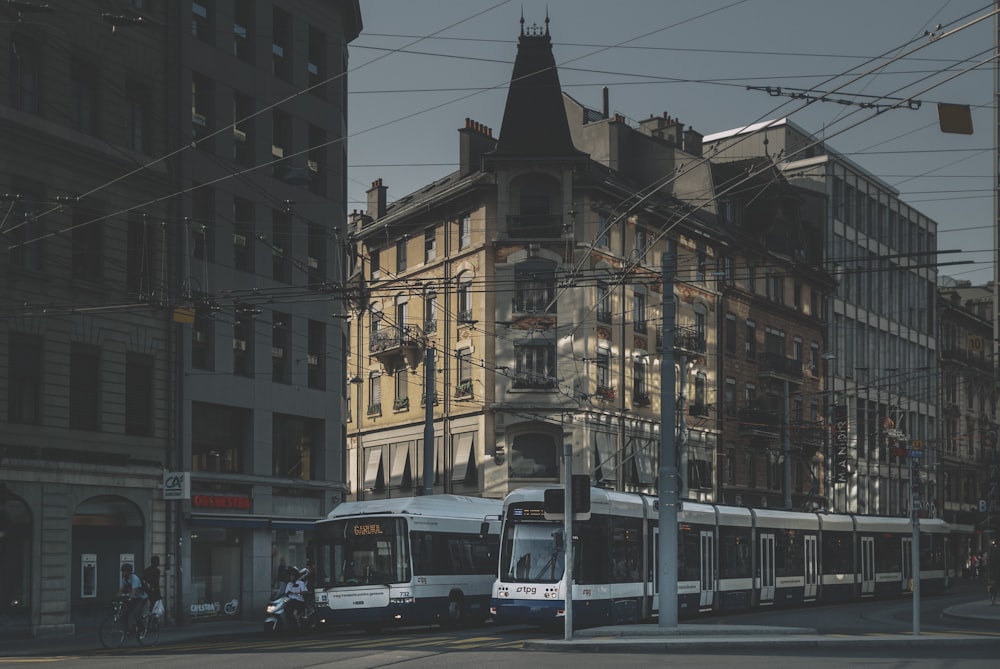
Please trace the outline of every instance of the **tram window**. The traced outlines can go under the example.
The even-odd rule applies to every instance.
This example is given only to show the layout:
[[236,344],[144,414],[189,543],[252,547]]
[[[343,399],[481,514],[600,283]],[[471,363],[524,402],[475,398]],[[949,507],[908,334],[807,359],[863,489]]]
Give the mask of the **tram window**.
[[822,534],[822,558],[824,574],[844,574],[852,572],[851,549],[851,534],[847,532],[839,532],[829,531]]
[[608,516],[594,516],[591,520],[584,523],[575,530],[578,540],[574,547],[574,581],[579,584],[597,584],[609,582],[609,543],[607,530]]
[[876,572],[881,573],[901,572],[901,559],[902,545],[901,536],[889,534],[887,535],[879,535],[875,537],[875,564]]
[[678,557],[678,581],[700,581],[701,577],[700,542],[700,535],[695,532],[681,532],[679,536]]
[[720,553],[719,576],[722,579],[750,578],[752,560],[751,553],[751,540],[749,528],[720,527],[719,546]]
[[641,578],[642,520],[633,518],[622,518],[617,520],[612,530],[611,553],[611,572],[612,582],[620,583],[627,582],[638,582]]
[[775,576],[793,576],[802,574],[802,561],[801,556],[802,552],[799,545],[801,541],[800,535],[793,531],[776,532],[775,539]]

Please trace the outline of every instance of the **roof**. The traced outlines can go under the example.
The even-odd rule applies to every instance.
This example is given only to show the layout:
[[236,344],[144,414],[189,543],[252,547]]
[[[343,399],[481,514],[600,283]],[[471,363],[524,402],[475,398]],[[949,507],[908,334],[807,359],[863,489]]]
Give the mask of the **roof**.
[[502,501],[498,499],[460,496],[449,494],[349,502],[344,502],[335,507],[326,517],[330,519],[352,516],[379,514],[423,516],[434,516],[450,518],[471,518],[483,520],[488,516],[499,516],[502,509]]

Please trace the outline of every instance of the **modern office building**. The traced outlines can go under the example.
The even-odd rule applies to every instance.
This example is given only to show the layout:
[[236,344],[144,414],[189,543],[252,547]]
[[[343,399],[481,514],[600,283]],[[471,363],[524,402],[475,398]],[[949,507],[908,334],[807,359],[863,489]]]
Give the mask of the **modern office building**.
[[[158,3],[136,0],[109,10],[108,3],[86,0],[67,8],[19,3],[1,9],[0,33],[8,58],[0,88],[0,187],[3,266],[0,282],[0,574],[0,625],[7,631],[37,634],[65,632],[104,616],[124,560],[143,566],[153,554],[161,556],[168,616],[179,621],[260,612],[280,564],[304,561],[303,529],[344,497],[344,315],[345,154],[347,45],[362,29],[357,0],[259,2],[228,0]],[[164,483],[181,479],[191,493],[183,499],[165,500]]]
[[823,267],[838,281],[826,307],[826,348],[822,353],[827,375],[826,416],[830,423],[831,446],[827,453],[832,510],[883,515],[908,514],[911,454],[920,482],[921,512],[935,516],[937,458],[939,454],[936,296],[937,224],[899,199],[897,190],[786,118],[705,136],[706,148],[717,162],[769,157],[791,184],[804,192],[821,196],[821,238]]

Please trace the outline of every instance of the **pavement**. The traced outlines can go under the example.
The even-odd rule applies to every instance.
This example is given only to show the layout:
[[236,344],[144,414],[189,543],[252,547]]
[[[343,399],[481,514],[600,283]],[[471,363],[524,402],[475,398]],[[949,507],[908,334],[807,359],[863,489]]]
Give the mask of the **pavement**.
[[[626,652],[759,650],[779,646],[783,648],[838,647],[934,646],[1000,646],[1000,604],[991,606],[984,593],[943,609],[943,616],[952,621],[970,621],[968,632],[923,632],[919,635],[906,634],[875,634],[863,635],[821,634],[815,628],[727,624],[715,624],[710,620],[682,623],[673,628],[660,628],[657,623],[600,627],[575,630],[572,639],[528,639],[522,647],[527,650],[565,652],[597,652],[622,653]],[[74,635],[48,636],[25,639],[0,639],[0,667],[6,659],[36,656],[67,656],[91,653],[101,648],[96,630],[84,630]],[[163,627],[157,646],[188,643],[201,639],[260,635],[263,623],[257,620],[227,620]],[[128,639],[125,645],[136,646],[135,639]]]

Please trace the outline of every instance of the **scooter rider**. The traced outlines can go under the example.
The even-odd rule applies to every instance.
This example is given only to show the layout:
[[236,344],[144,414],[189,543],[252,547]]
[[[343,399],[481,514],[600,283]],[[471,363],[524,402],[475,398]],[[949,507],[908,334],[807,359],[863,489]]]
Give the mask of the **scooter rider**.
[[302,624],[301,619],[305,611],[305,597],[308,593],[308,585],[302,581],[299,570],[293,566],[288,568],[288,581],[285,588],[284,594],[289,597],[288,609],[296,622],[296,626],[300,628]]

